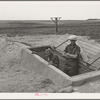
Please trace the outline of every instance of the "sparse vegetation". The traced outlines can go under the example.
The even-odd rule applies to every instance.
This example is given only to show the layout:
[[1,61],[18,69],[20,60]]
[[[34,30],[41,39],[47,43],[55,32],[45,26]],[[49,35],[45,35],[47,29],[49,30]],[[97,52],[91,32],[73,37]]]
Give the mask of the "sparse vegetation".
[[[9,34],[7,35],[11,37],[17,35],[23,36],[21,35],[28,35],[43,34],[43,35],[46,34],[46,35],[49,34],[55,34],[55,26],[53,22],[49,20],[41,21],[36,21],[32,20],[34,21],[0,21],[0,34]],[[65,34],[67,33],[72,34],[85,36],[89,36],[94,39],[99,39],[100,37],[100,21],[98,20],[63,20],[59,21],[59,33],[57,34]]]

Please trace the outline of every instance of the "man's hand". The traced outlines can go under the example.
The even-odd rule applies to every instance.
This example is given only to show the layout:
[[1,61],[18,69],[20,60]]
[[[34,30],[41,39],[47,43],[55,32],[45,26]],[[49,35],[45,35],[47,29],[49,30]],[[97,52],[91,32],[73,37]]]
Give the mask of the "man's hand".
[[51,47],[50,45],[51,49],[55,50],[56,49],[55,46],[51,45]]
[[69,57],[68,53],[63,52],[62,55],[64,57],[69,58],[70,56]]
[[67,55],[71,58],[77,58],[77,54],[73,55],[75,54],[71,54],[67,53],[65,54]]
[[63,57],[70,58],[77,58],[77,54],[75,54],[75,55],[63,52],[62,55]]
[[67,56],[71,56],[71,54],[67,53],[66,54]]

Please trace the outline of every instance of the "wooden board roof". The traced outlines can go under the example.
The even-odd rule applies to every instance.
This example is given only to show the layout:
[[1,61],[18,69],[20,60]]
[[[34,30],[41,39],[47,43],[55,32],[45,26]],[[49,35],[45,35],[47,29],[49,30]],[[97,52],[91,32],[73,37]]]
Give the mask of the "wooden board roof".
[[[100,44],[95,42],[96,41],[90,40],[89,40],[83,37],[77,36],[78,40],[77,41],[77,45],[79,45],[81,49],[81,54],[83,58],[84,61],[90,64],[93,62],[94,62],[92,65],[92,67],[96,68],[94,69],[99,69],[100,67]],[[52,40],[52,45],[56,46],[55,47],[62,43],[63,42],[67,40],[70,35],[68,34],[62,36],[56,40]],[[57,50],[61,51],[62,52],[65,48],[70,42],[71,41],[67,41],[67,42],[58,47]]]

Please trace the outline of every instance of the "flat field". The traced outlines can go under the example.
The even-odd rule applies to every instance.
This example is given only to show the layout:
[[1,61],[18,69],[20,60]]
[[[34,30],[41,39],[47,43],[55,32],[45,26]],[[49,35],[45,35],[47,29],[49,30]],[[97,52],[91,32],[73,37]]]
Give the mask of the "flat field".
[[[55,25],[54,22],[53,22],[50,20],[31,20],[27,21],[0,21],[0,34],[8,34],[8,36],[23,35],[31,35],[40,34],[44,35],[45,33],[45,35],[54,34],[56,33],[55,29]],[[91,36],[91,38],[98,39],[100,38],[100,20],[60,20],[59,23],[59,30],[58,34],[60,34],[60,35],[68,33],[69,34],[73,34],[85,36]]]

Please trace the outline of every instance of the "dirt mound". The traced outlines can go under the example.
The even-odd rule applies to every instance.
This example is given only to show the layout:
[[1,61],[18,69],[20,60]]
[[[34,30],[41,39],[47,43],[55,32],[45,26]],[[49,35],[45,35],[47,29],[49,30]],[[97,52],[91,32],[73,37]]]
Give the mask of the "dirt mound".
[[56,86],[55,85],[51,80],[50,80],[45,77],[44,77],[40,75],[34,73],[36,72],[29,71],[25,69],[20,66],[21,58],[21,54],[22,44],[17,43],[15,42],[7,41],[3,38],[4,39],[0,38],[0,92],[12,92],[10,93],[15,92],[48,92],[50,93],[55,92],[60,88]]

